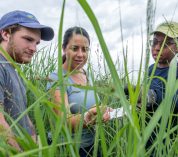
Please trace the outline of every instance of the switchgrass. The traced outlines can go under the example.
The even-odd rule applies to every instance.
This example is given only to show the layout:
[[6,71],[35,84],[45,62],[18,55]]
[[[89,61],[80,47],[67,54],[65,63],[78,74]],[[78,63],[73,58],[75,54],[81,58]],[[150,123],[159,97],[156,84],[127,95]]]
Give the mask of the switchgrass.
[[[147,41],[146,52],[143,48],[142,51],[141,60],[136,85],[133,89],[132,81],[129,76],[129,70],[127,67],[127,53],[123,49],[124,63],[124,71],[125,77],[120,76],[116,68],[119,61],[115,64],[113,63],[98,22],[92,10],[86,1],[82,0],[78,0],[78,2],[83,9],[90,20],[96,32],[103,55],[103,63],[106,63],[104,71],[108,71],[106,76],[101,73],[93,73],[94,70],[89,63],[87,68],[91,75],[93,82],[93,86],[85,86],[87,87],[78,86],[78,88],[82,88],[88,90],[94,90],[100,97],[100,103],[98,99],[96,104],[98,112],[97,121],[95,127],[96,133],[95,137],[94,152],[93,156],[96,157],[97,149],[100,149],[104,157],[137,157],[150,156],[152,150],[155,149],[154,156],[171,156],[169,157],[178,156],[178,137],[175,133],[178,129],[178,125],[172,127],[171,122],[173,118],[173,114],[172,99],[178,88],[178,82],[176,79],[176,71],[177,65],[176,58],[172,61],[167,82],[165,80],[166,90],[165,98],[151,118],[149,117],[146,111],[146,94],[149,88],[149,83],[147,77],[147,73],[149,61],[149,54],[150,52],[148,43]],[[64,92],[67,85],[63,83],[65,78],[62,75],[62,49],[61,49],[63,26],[63,22],[65,7],[65,0],[63,1],[58,37],[59,41],[57,45],[58,49],[52,49],[52,46],[46,47],[41,49],[30,64],[20,68],[13,62],[14,65],[24,81],[27,88],[28,108],[25,112],[20,115],[17,120],[12,121],[11,128],[15,129],[17,133],[16,135],[18,143],[22,148],[24,152],[19,152],[15,150],[6,143],[5,138],[0,138],[0,156],[6,156],[23,157],[27,156],[32,157],[54,157],[58,156],[61,157],[70,156],[75,157],[79,156],[78,152],[83,122],[83,116],[74,137],[72,139],[72,129],[67,123],[67,112],[64,106],[59,107],[55,104],[51,102],[50,91],[46,89],[46,85],[49,81],[48,76],[52,71],[57,70],[58,72],[59,81],[53,84],[51,91],[60,85],[62,93],[62,102],[64,105]],[[115,108],[123,106],[127,116],[120,119],[115,119],[105,123],[102,122],[99,107],[100,104]],[[37,134],[37,143],[35,143],[29,135],[23,130],[17,126],[17,122],[26,114],[29,114],[36,128]],[[152,1],[148,0],[147,23],[147,39],[149,39],[149,34],[152,28],[152,23],[154,20],[154,9],[152,5]],[[147,150],[145,150],[146,143],[153,131],[156,135],[156,138],[152,146]],[[139,96],[141,84],[142,84],[142,106],[141,110],[137,110],[137,101]],[[54,107],[59,109],[64,113],[63,116],[57,116],[53,110]],[[129,93],[129,99],[125,94],[123,88],[126,83],[128,85]],[[48,136],[49,134],[52,141],[51,145],[48,145]],[[58,56],[56,57],[53,52],[58,51]],[[146,118],[150,118],[150,122],[146,122]],[[155,127],[159,127],[159,130],[155,131]],[[143,58],[145,51],[146,53],[146,58]],[[143,65],[144,67],[144,73],[142,73]],[[174,138],[169,138],[171,134]],[[142,61],[146,59],[146,63]],[[132,109],[130,110],[130,105]]]

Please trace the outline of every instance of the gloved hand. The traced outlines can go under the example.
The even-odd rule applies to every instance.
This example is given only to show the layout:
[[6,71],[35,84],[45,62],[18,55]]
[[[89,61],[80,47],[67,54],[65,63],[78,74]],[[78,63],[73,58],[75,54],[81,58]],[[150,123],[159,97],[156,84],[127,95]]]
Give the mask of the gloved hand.
[[149,89],[147,95],[147,105],[145,106],[150,107],[151,107],[156,103],[157,97],[156,93],[153,89]]
[[[156,93],[153,89],[149,89],[146,97],[147,99],[147,103],[146,107],[151,107],[156,103],[157,97]],[[141,107],[142,105],[142,99],[141,101],[142,97],[142,90],[141,88],[140,92],[137,103],[138,103],[138,107]],[[128,100],[129,98],[129,92],[127,84],[124,88],[124,92],[127,98]],[[134,87],[134,91],[136,87],[134,85],[133,89]]]
[[[124,92],[127,98],[128,100],[129,98],[129,94],[128,85],[125,85],[124,88]],[[131,87],[135,90],[136,87],[133,85],[132,86],[134,87]]]
[[[146,96],[146,100],[147,104],[146,102],[146,108],[149,108],[154,106],[156,102],[157,98],[156,92],[152,89],[149,89],[147,95]],[[141,107],[142,105],[142,99],[141,101],[142,97],[142,91],[141,89],[138,100],[138,105],[136,106]]]

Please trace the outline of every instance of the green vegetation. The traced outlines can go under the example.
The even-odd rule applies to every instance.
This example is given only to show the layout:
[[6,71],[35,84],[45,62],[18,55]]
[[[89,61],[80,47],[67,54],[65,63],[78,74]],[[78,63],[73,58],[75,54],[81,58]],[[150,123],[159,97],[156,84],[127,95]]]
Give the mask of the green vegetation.
[[[95,90],[95,92],[101,97],[101,104],[114,108],[123,106],[127,114],[128,115],[120,119],[115,119],[106,123],[102,123],[100,114],[97,116],[95,144],[94,149],[94,157],[98,148],[101,149],[104,157],[137,157],[150,156],[151,150],[155,149],[157,150],[155,156],[160,157],[165,156],[175,157],[173,156],[178,156],[178,136],[174,132],[178,130],[178,125],[171,128],[172,113],[171,102],[173,95],[172,93],[178,89],[178,82],[176,79],[176,60],[173,61],[170,67],[169,80],[166,84],[166,95],[164,100],[158,108],[154,115],[150,119],[149,123],[147,125],[145,119],[149,117],[146,112],[146,94],[148,90],[150,82],[147,82],[147,72],[149,60],[149,47],[147,43],[147,49],[142,52],[140,67],[135,90],[132,85],[132,81],[128,74],[129,72],[127,66],[127,53],[123,50],[125,74],[124,79],[119,76],[115,65],[112,60],[101,31],[97,20],[92,10],[85,0],[77,0],[89,18],[97,34],[104,58],[104,62],[106,62],[106,66],[110,73],[105,74],[99,73],[93,73],[93,87],[80,87],[82,88]],[[13,121],[11,127],[17,131],[17,140],[24,152],[18,152],[7,144],[3,132],[0,135],[0,156],[28,157],[66,157],[64,156],[78,157],[78,151],[83,120],[81,120],[81,123],[77,131],[77,135],[73,138],[71,136],[72,130],[67,124],[67,114],[59,118],[53,111],[53,109],[56,105],[50,102],[50,91],[46,91],[46,86],[49,73],[57,69],[60,80],[52,87],[54,88],[59,85],[64,89],[66,85],[63,85],[62,68],[62,58],[61,41],[62,43],[63,20],[65,4],[65,0],[64,0],[61,15],[59,30],[58,57],[53,54],[57,51],[57,48],[53,48],[52,45],[44,48],[39,51],[31,63],[20,68],[16,65],[18,71],[25,83],[27,88],[28,108],[17,120]],[[29,114],[35,124],[38,135],[37,145],[26,132],[18,127],[16,122],[27,113]],[[147,21],[147,28],[148,40],[149,38],[149,32],[151,31],[154,15],[154,11],[151,0],[148,0]],[[155,142],[149,150],[145,150],[145,146],[146,142],[156,126],[159,125],[160,129],[155,131],[157,137]],[[141,83],[142,85],[142,107],[139,111],[136,106],[140,91]],[[128,100],[125,94],[123,88],[126,83],[128,84],[129,92],[130,96]],[[141,73],[143,64],[143,55],[146,51],[146,61],[144,67],[144,74]],[[50,133],[52,140],[52,144],[48,146],[47,137],[47,133]],[[93,71],[91,64],[88,64],[88,70]],[[63,106],[61,109],[66,114],[65,108]],[[131,112],[129,109],[130,105],[132,108]],[[162,143],[162,139],[164,139],[165,143]],[[168,137],[172,134],[173,138]],[[157,124],[159,120],[161,123]],[[95,105],[99,106],[99,103]]]

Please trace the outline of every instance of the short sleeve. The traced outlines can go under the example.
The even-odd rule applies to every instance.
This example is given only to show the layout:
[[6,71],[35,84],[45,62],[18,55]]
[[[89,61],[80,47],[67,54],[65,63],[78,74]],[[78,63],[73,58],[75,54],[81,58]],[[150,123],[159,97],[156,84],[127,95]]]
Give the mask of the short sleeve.
[[49,90],[51,87],[52,89],[52,87],[58,80],[58,76],[56,72],[51,73],[49,76],[49,80],[51,81],[48,81],[47,86],[47,88],[45,89]]

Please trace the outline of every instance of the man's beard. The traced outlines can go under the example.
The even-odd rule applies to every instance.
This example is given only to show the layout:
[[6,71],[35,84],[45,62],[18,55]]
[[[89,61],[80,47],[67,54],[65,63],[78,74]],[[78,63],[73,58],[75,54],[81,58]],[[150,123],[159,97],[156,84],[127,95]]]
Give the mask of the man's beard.
[[23,64],[24,63],[19,55],[22,53],[17,49],[15,44],[13,40],[11,39],[13,38],[10,38],[9,43],[8,43],[6,51],[7,51],[7,52],[15,62]]
[[16,52],[15,45],[12,39],[10,37],[9,43],[8,43],[6,51],[7,51],[7,52],[11,57],[15,62],[16,60],[16,54],[15,56]]

